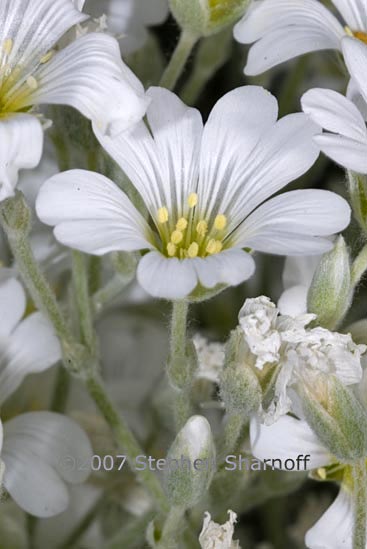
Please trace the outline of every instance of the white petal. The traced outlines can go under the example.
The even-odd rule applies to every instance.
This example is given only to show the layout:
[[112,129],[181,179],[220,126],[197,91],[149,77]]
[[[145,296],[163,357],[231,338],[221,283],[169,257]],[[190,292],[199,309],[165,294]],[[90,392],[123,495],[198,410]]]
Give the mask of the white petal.
[[4,485],[18,505],[31,514],[41,517],[47,517],[60,513],[66,509],[68,502],[68,495],[65,482],[76,483],[84,482],[90,473],[92,450],[88,438],[80,427],[73,421],[62,415],[49,412],[31,412],[14,418],[4,424],[4,439],[2,455],[5,464]]
[[350,28],[355,31],[362,31],[367,30],[367,7],[364,0],[332,0],[333,3],[339,11],[343,17],[345,21]]
[[344,167],[360,173],[367,173],[367,140],[364,142],[358,141],[338,135],[327,134],[323,134],[315,137],[315,140],[324,154],[328,156],[338,164]]
[[26,114],[16,114],[0,120],[0,201],[13,195],[15,187],[18,181],[18,173],[19,169],[34,168],[39,162],[41,158],[43,145],[43,133],[41,125],[36,117]]
[[11,50],[7,61],[9,65],[23,66],[28,73],[55,44],[68,29],[88,18],[76,9],[70,0],[3,0],[0,4],[0,19],[1,23],[0,34],[0,43],[4,44],[5,40],[11,40]]
[[48,62],[40,66],[34,76],[38,85],[37,89],[28,96],[24,106],[32,104],[63,104],[71,106],[77,109],[85,116],[94,122],[101,131],[113,134],[121,132],[141,120],[145,113],[148,103],[141,83],[124,63],[121,58],[118,43],[113,37],[100,33],[91,33],[75,41],[58,53]]
[[352,79],[350,79],[347,89],[347,93],[346,94],[347,98],[351,100],[355,104],[359,111],[362,115],[365,121],[367,121],[367,103],[364,99],[356,82]]
[[340,49],[340,40],[345,35],[345,31],[336,18],[321,4],[315,0],[266,0],[262,2],[256,2],[245,17],[235,26],[234,35],[239,42],[248,43],[259,41],[250,48],[245,73],[249,75],[255,75],[265,71],[278,64],[302,54],[317,50],[332,49]]
[[49,321],[40,313],[37,312],[27,317],[18,325],[10,336],[6,350],[6,361],[4,366],[0,371],[0,403],[4,402],[7,397],[14,392],[28,374],[40,372],[50,367],[61,359],[61,350],[59,342]]
[[329,453],[322,445],[306,422],[294,418],[289,416],[281,416],[276,422],[269,426],[260,424],[259,420],[255,417],[251,420],[250,427],[250,436],[252,453],[256,458],[261,460],[270,459],[278,459],[283,460],[281,464],[278,463],[276,468],[281,468],[285,469],[284,464],[287,459],[296,460],[299,455],[309,455],[310,457],[305,466],[305,461],[300,461],[302,470],[309,470],[330,464],[332,459]]
[[310,286],[316,269],[320,261],[320,257],[310,256],[304,256],[302,257],[287,257],[285,261],[282,277],[283,286],[286,289],[299,284],[308,287]]
[[148,240],[150,233],[148,225],[123,192],[107,178],[99,174],[82,170],[73,170],[52,176],[41,188],[36,203],[37,214],[44,223],[55,226],[55,236],[63,244],[85,252],[100,255],[116,250],[122,250],[129,251],[152,247]]
[[0,283],[0,309],[1,313],[0,332],[0,336],[1,338],[9,336],[23,316],[26,308],[26,297],[25,292],[22,286],[15,278],[12,278]]
[[213,288],[219,284],[223,284],[232,286],[236,286],[251,277],[255,270],[255,263],[251,255],[239,249],[232,248],[205,258],[197,258],[187,261],[192,261],[199,281],[204,288]]
[[361,114],[355,105],[348,99],[341,94],[332,90],[315,88],[307,92],[302,96],[301,101],[303,111],[307,114],[318,124],[323,128],[328,131],[342,135],[358,141],[365,141],[367,146],[367,132],[365,123]]
[[297,285],[289,288],[282,293],[278,301],[277,306],[279,310],[282,315],[294,316],[298,316],[307,313],[307,299],[309,287],[301,285]]
[[140,284],[148,293],[155,297],[173,300],[182,299],[192,292],[197,284],[197,275],[195,271],[191,260],[180,260],[176,258],[168,258],[157,252],[150,252],[142,258],[138,266],[137,273],[137,277]]
[[200,177],[198,191],[200,200],[205,206],[205,211],[209,215],[217,200],[223,202],[224,184],[231,180],[230,187],[233,193],[236,188],[243,184],[243,178],[235,178],[234,173],[238,165],[243,166],[258,142],[276,123],[278,112],[278,106],[275,97],[263,88],[256,86],[244,86],[231,91],[222,97],[214,107],[205,126],[203,136],[200,163]]
[[331,249],[334,244],[329,240],[321,237],[333,234],[344,229],[350,223],[350,208],[347,202],[337,194],[327,191],[309,189],[289,192],[271,199],[262,205],[245,220],[235,236],[235,246],[250,247],[256,250],[275,254],[292,255],[311,255],[323,253]]
[[342,487],[337,497],[333,503],[316,523],[307,533],[305,539],[305,543],[309,549],[352,549],[353,525],[354,521],[353,516],[353,507],[351,494]]
[[184,214],[182,206],[187,204],[187,196],[196,189],[200,149],[203,127],[201,115],[197,109],[189,108],[173,93],[163,88],[153,87],[148,90],[147,94],[152,100],[147,111],[147,119],[157,147],[157,153],[160,159],[162,183],[161,187],[165,197],[165,204],[158,204],[168,206],[172,205],[172,210],[177,212],[178,217]]
[[247,159],[242,163],[238,162],[234,173],[233,180],[242,182],[238,189],[232,183],[227,185],[225,195],[222,201],[221,207],[227,215],[229,222],[228,232],[236,228],[239,223],[256,207],[273,194],[295,179],[301,176],[313,165],[319,154],[319,149],[314,142],[313,138],[316,133],[320,133],[320,128],[301,112],[284,117],[265,133],[263,137]]
[[345,62],[352,79],[356,82],[365,101],[367,101],[367,82],[365,77],[367,70],[367,45],[354,38],[347,37],[342,40],[342,48]]
[[[101,144],[120,166],[132,182],[142,197],[153,218],[156,219],[158,208],[165,206],[169,209],[177,207],[178,202],[182,202],[182,197],[189,193],[196,183],[196,178],[202,131],[202,121],[198,110],[187,107],[175,94],[161,88],[151,88],[148,93],[152,100],[147,113],[148,118],[153,134],[153,138],[144,123],[138,124],[130,131],[125,132],[113,138],[96,133]],[[186,196],[184,201],[186,205]]]

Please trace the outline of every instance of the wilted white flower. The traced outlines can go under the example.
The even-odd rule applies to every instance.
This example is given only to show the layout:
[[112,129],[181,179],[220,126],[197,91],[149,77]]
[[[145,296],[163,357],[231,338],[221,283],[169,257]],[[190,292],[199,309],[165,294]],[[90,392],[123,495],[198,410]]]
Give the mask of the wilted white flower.
[[[306,546],[310,549],[352,549],[354,519],[351,480],[352,476],[350,466],[338,462],[323,445],[305,421],[288,416],[283,416],[275,423],[269,426],[259,424],[257,420],[253,419],[250,426],[250,433],[252,453],[259,460],[281,460],[273,462],[275,467],[283,466],[291,460],[307,470],[314,470],[313,476],[319,480],[334,480],[338,478],[341,482],[339,494],[330,507],[307,533],[305,539]],[[299,461],[300,457],[309,456],[309,460]]]
[[224,364],[225,354],[224,350],[225,348],[224,344],[214,342],[210,342],[199,334],[196,334],[193,338],[193,342],[195,347],[198,359],[198,369],[195,376],[199,378],[204,378],[216,383],[219,381],[219,376]]
[[91,469],[92,449],[86,434],[74,421],[60,414],[44,411],[22,414],[13,418],[2,425],[0,420],[0,456],[5,465],[5,469],[3,477],[3,485],[20,507],[32,515],[45,518],[61,513],[67,508],[69,499],[66,483],[74,484],[84,482],[89,475]]
[[240,549],[239,541],[233,540],[234,530],[234,526],[236,522],[237,514],[230,510],[228,511],[229,519],[225,524],[221,525],[211,520],[211,516],[209,512],[206,512],[203,523],[203,527],[199,537],[199,542],[202,549]]
[[312,137],[319,129],[302,114],[294,114],[277,121],[277,103],[274,97],[261,87],[248,86],[228,92],[215,106],[204,128],[200,114],[196,109],[186,107],[174,94],[161,88],[151,88],[148,92],[151,102],[147,113],[149,128],[142,122],[135,127],[113,138],[96,133],[102,145],[120,165],[140,193],[152,218],[149,225],[123,192],[102,175],[79,170],[72,170],[51,178],[41,189],[36,206],[38,215],[43,222],[55,226],[55,236],[61,243],[88,253],[100,255],[117,250],[142,250],[146,252],[139,263],[137,277],[143,288],[153,296],[171,299],[180,299],[202,289],[219,289],[229,285],[236,285],[249,278],[254,272],[255,264],[249,249],[284,255],[322,254],[332,246],[326,236],[343,229],[349,222],[350,208],[342,198],[330,192],[317,190],[292,191],[268,200],[275,193],[307,170],[318,157],[318,148],[313,144]]
[[77,40],[61,51],[56,52],[53,48],[68,29],[87,18],[74,7],[72,0],[3,0],[0,9],[1,30],[0,37],[0,100],[1,106],[0,139],[0,201],[13,195],[19,169],[37,166],[41,156],[43,135],[39,118],[29,111],[39,104],[63,104],[71,106],[93,121],[102,132],[119,132],[142,118],[147,107],[142,85],[121,59],[118,44],[114,38],[101,34],[90,34]]
[[46,318],[39,312],[32,313],[23,319],[26,307],[26,295],[20,283],[14,277],[0,283],[0,307],[1,313],[0,336],[0,404],[4,402],[8,397],[21,383],[27,374],[41,372],[52,366],[61,359],[61,348],[52,326]]
[[246,75],[257,75],[285,61],[309,52],[323,50],[343,50],[343,39],[351,35],[362,42],[367,43],[367,8],[363,0],[331,0],[343,19],[343,23],[318,0],[255,0],[243,18],[234,28],[234,36],[238,42],[248,44],[255,43],[250,49],[245,71]]
[[312,89],[304,94],[301,101],[303,110],[317,123],[326,130],[323,134],[314,137],[323,152],[339,164],[358,173],[367,173],[367,133],[365,113],[361,101],[354,98],[356,87],[365,103],[367,99],[367,85],[365,76],[367,69],[367,45],[361,43],[354,39],[347,39],[343,40],[345,59],[355,87],[350,89],[351,100],[334,91],[325,89]]
[[293,405],[291,390],[295,388],[298,383],[306,383],[311,386],[320,374],[326,374],[335,375],[344,385],[351,385],[359,382],[362,377],[361,355],[366,351],[366,345],[356,345],[349,334],[342,334],[330,331],[320,327],[308,328],[307,325],[314,319],[316,315],[305,314],[294,317],[280,315],[274,304],[267,298],[262,296],[254,299],[248,299],[240,312],[240,324],[244,333],[244,338],[254,358],[254,366],[261,369],[267,364],[279,365],[279,371],[274,388],[274,397],[270,405],[263,415],[265,422],[270,423],[291,410]]

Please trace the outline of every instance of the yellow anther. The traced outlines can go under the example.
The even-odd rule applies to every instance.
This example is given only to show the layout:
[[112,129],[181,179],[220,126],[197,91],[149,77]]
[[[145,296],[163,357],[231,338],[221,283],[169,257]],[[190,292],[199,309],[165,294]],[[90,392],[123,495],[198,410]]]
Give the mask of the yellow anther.
[[196,232],[201,236],[205,236],[208,230],[208,226],[205,220],[200,220],[196,227]]
[[349,26],[345,26],[344,29],[347,35],[352,37],[354,36],[352,31]]
[[169,218],[169,216],[168,211],[166,207],[162,207],[158,209],[158,222],[161,224],[163,224],[167,222]]
[[325,468],[318,468],[317,471],[317,473],[319,477],[321,480],[325,480],[327,476]]
[[174,257],[176,253],[176,246],[172,243],[171,242],[167,244],[167,252],[169,257]]
[[55,52],[54,50],[51,50],[45,54],[40,60],[40,63],[43,64],[47,63],[53,56]]
[[10,38],[9,38],[5,40],[3,44],[3,49],[4,53],[8,55],[10,54],[13,47],[13,40]]
[[182,241],[183,237],[182,231],[176,230],[172,232],[171,237],[171,242],[174,244],[178,244]]
[[187,251],[187,253],[188,257],[193,258],[197,257],[199,250],[199,246],[197,242],[192,242],[189,247]]
[[176,229],[180,231],[184,231],[187,228],[188,222],[185,218],[181,217],[178,221],[176,225]]
[[227,223],[227,219],[225,215],[224,214],[220,214],[215,217],[214,225],[215,229],[219,230],[223,230],[226,227]]
[[36,79],[32,76],[29,76],[26,81],[28,87],[34,90],[38,88],[38,84]]
[[222,248],[222,244],[220,241],[212,239],[210,239],[206,247],[206,252],[210,255],[212,255],[220,252]]
[[190,208],[192,208],[196,206],[198,202],[198,197],[197,193],[191,193],[188,197],[188,204]]
[[358,31],[357,31],[353,33],[354,37],[361,41],[365,44],[367,44],[367,33]]

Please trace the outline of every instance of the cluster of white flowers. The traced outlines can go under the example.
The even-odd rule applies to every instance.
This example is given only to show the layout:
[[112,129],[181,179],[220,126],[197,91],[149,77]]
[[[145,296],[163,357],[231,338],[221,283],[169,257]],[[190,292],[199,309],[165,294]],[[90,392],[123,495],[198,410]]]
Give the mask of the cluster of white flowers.
[[[367,265],[367,245],[352,259],[355,249],[367,238],[367,0],[332,0],[333,8],[318,0],[90,0],[0,0],[0,244],[0,486],[24,512],[44,519],[61,513],[69,507],[69,484],[85,483],[96,464],[101,466],[93,497],[124,499],[124,512],[135,516],[123,532],[133,546],[179,547],[188,526],[185,513],[204,499],[210,511],[223,477],[223,456],[242,447],[248,432],[252,455],[260,460],[296,458],[300,453],[311,455],[308,465],[314,479],[340,481],[341,489],[335,502],[305,537],[309,549],[367,549],[367,526],[358,490],[367,457],[367,414],[363,395],[366,346],[343,324]],[[302,111],[282,116],[285,104],[257,83],[239,85],[218,98],[205,122],[181,81],[185,64],[193,50],[199,61],[189,66],[189,82],[197,95],[213,63],[211,34],[226,40],[233,35],[239,43],[250,44],[245,74],[252,77],[302,54],[332,49],[348,75],[338,90],[314,88],[299,96]],[[239,324],[226,343],[212,342],[198,334],[187,338],[187,309],[191,302],[203,302],[262,273],[255,260],[258,253],[286,257],[283,292],[277,306],[266,296],[247,299],[239,312]],[[132,68],[146,56],[145,69],[150,69],[150,46],[162,47],[148,29],[164,23],[171,13],[181,28],[181,37],[162,77],[146,90]],[[313,168],[321,152],[347,171],[350,195],[299,185],[300,189],[282,191]],[[177,471],[161,468],[163,482],[154,471],[135,468],[137,455],[144,454],[132,430],[153,454],[167,443],[167,432],[174,439],[166,455],[177,463],[185,454],[194,463],[214,463],[219,469]],[[199,536],[198,512],[191,516],[202,549],[240,549],[233,537],[237,514],[229,510],[229,520],[220,526],[207,511]],[[48,369],[58,369],[53,398],[40,388],[35,405],[18,399],[33,373],[42,386]],[[155,298],[173,301],[170,341],[154,314],[144,314]],[[72,544],[101,509],[98,501],[71,533]],[[201,406],[198,385],[218,389],[215,406]],[[80,409],[77,422],[68,416],[69,383],[75,391]],[[89,410],[77,391],[88,391],[105,421]],[[105,482],[103,472],[124,474],[124,462],[132,471],[120,482]],[[104,459],[95,454],[100,432],[104,445],[114,449]],[[348,228],[353,215],[361,235],[335,236]],[[333,380],[344,396],[335,403],[326,380]],[[119,539],[105,534],[109,521],[96,536],[100,545]],[[141,308],[135,317],[128,308],[123,320],[118,316],[125,305],[135,308],[137,291]],[[139,417],[121,419],[116,399],[127,414],[139,409]],[[220,517],[228,509],[225,495],[214,507]],[[307,394],[312,396],[319,419],[313,424]],[[343,443],[328,443],[327,429]],[[166,383],[162,382],[160,365],[166,362]],[[153,413],[140,411],[148,401]],[[183,537],[176,541],[179,520]],[[155,343],[157,353],[145,348]],[[354,453],[347,451],[355,439]],[[0,539],[5,527],[0,520]]]

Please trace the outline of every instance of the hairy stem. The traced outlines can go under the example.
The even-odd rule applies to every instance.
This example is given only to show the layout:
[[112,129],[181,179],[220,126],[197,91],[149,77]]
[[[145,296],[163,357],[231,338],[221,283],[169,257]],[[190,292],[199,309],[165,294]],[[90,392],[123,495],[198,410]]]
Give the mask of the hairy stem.
[[353,549],[365,549],[367,540],[366,530],[367,520],[367,477],[366,464],[364,459],[353,466],[353,485],[354,507],[354,518],[353,541]]
[[95,352],[95,334],[93,324],[91,304],[89,292],[88,274],[85,255],[78,251],[72,251],[72,271],[75,294],[79,315],[81,334],[81,341],[91,352],[93,355]]

